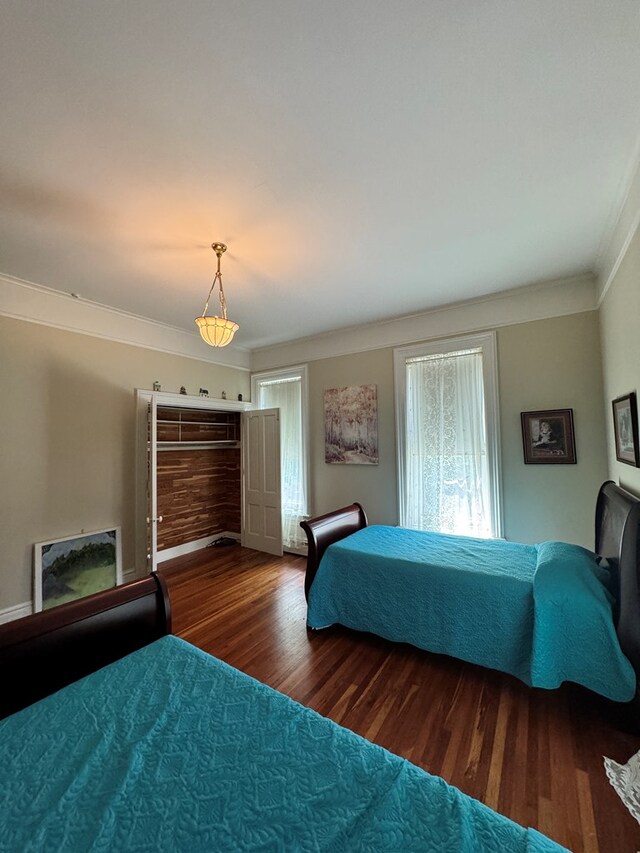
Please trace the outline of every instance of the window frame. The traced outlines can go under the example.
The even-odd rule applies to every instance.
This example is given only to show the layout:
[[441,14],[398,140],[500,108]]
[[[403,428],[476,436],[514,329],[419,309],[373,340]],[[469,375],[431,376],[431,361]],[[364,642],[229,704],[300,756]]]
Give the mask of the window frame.
[[[310,517],[309,458],[309,404],[308,381],[308,367],[305,363],[286,368],[263,371],[251,374],[251,409],[258,409],[259,383],[265,381],[295,379],[300,378],[301,384],[301,404],[302,410],[301,414],[302,428],[302,465],[303,493],[305,497],[306,511],[306,517]],[[306,549],[299,552],[306,553]]]
[[454,352],[466,349],[481,348],[483,356],[483,374],[487,446],[487,457],[490,483],[491,505],[494,524],[494,537],[503,538],[503,524],[501,479],[500,426],[498,388],[497,342],[495,330],[479,334],[428,341],[394,349],[394,383],[396,434],[398,509],[400,527],[404,525],[406,518],[406,362],[409,358]]

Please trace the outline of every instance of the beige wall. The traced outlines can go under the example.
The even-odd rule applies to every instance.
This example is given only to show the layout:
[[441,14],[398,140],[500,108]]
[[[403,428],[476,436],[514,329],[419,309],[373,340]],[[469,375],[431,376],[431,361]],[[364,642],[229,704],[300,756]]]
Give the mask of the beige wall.
[[[150,388],[157,379],[165,391],[177,391],[183,383],[191,394],[206,386],[213,397],[225,390],[230,400],[240,393],[249,400],[249,377],[247,372],[0,317],[0,388],[4,408],[0,420],[3,443],[0,466],[0,610],[31,601],[33,543],[115,524],[122,525],[124,569],[133,566],[135,426],[134,419],[134,388]],[[603,404],[597,312],[582,313],[499,328],[498,345],[505,533],[509,539],[528,542],[556,538],[592,545],[593,507],[597,486],[606,477],[605,420],[609,426],[608,408]],[[398,523],[393,375],[393,349],[389,348],[314,361],[309,363],[311,511],[317,514],[358,499],[364,504],[373,523]],[[376,466],[328,465],[324,462],[323,395],[324,388],[373,383],[378,387],[380,464]],[[578,462],[576,466],[524,466],[522,455],[519,411],[553,407],[574,409]],[[602,309],[606,329],[617,324],[630,329],[637,317],[637,242]],[[604,332],[617,345],[613,353],[609,339],[604,362],[620,361],[615,373],[622,373],[630,362],[638,372],[638,344],[631,338]],[[636,387],[631,374],[606,391],[606,399]],[[616,478],[640,473],[617,462]],[[624,311],[635,293],[635,314]]]
[[[310,468],[311,510],[313,514],[320,514],[358,500],[366,508],[370,523],[397,524],[397,496],[393,369],[393,350],[388,348],[369,352],[320,360],[309,363]],[[324,460],[324,389],[366,384],[377,385],[379,465],[327,464]]]
[[634,391],[638,395],[640,391],[640,229],[637,229],[602,303],[600,311],[600,328],[602,345],[604,388],[604,414],[607,431],[607,447],[610,477],[635,493],[640,493],[640,469],[618,462],[615,454],[611,400]]
[[[597,311],[502,328],[498,332],[499,383],[500,397],[504,528],[506,537],[512,541],[533,542],[556,539],[594,547],[594,511],[598,488],[607,477],[604,420],[602,410],[602,375]],[[577,465],[524,465],[520,412],[554,408],[573,408]]]
[[0,316],[0,382],[2,451],[0,455],[0,611],[32,600],[33,543],[112,525],[122,526],[123,564],[125,571],[133,566],[134,538],[135,446],[134,388],[150,389],[156,379],[165,391],[178,391],[183,384],[189,393],[197,394],[200,387],[207,388],[211,397],[219,397],[224,389],[229,400],[241,393],[249,400],[249,372],[77,334]]
[[[499,388],[501,421],[502,469],[505,534],[512,541],[532,542],[557,539],[593,546],[593,518],[597,489],[606,476],[598,318],[595,311],[510,326],[498,329]],[[394,524],[398,523],[393,372],[393,348],[320,360],[309,363],[311,490],[311,510],[314,515],[357,500],[364,504],[372,523]],[[323,393],[326,388],[376,383],[378,396],[380,465],[376,466],[329,465],[324,462]],[[519,412],[546,408],[574,408],[578,465],[524,465]]]

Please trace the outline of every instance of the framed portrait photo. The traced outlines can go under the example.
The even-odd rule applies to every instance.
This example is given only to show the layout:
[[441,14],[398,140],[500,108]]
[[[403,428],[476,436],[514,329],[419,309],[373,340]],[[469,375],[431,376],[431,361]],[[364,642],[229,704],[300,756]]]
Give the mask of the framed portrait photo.
[[640,467],[639,455],[637,406],[635,393],[631,392],[612,401],[614,425],[614,433],[616,457],[618,461],[637,467]]
[[525,464],[576,464],[575,438],[572,409],[558,409],[525,412],[521,412],[521,423]]
[[37,612],[123,584],[120,527],[114,527],[34,544],[34,611]]

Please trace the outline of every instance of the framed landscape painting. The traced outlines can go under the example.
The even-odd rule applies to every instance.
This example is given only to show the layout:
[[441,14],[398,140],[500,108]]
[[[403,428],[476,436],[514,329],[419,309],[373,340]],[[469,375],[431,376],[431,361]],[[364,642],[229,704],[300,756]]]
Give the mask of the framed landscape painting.
[[325,462],[329,464],[357,464],[374,465],[378,464],[377,386],[372,384],[329,389],[324,391],[325,445]]
[[613,411],[615,447],[617,460],[636,467],[639,467],[638,425],[636,396],[633,392],[612,401]]
[[545,410],[526,412],[521,412],[521,423],[525,464],[576,464],[576,456],[573,417],[573,409],[561,409],[557,410]]
[[34,613],[122,584],[122,561],[120,531],[118,526],[35,544],[34,565]]

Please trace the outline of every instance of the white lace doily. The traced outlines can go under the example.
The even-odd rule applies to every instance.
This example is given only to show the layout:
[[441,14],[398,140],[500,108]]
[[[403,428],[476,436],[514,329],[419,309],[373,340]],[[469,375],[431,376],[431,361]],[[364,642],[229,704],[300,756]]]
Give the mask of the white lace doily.
[[621,765],[608,758],[604,757],[604,765],[609,781],[634,818],[640,823],[640,752],[637,752],[626,764]]

